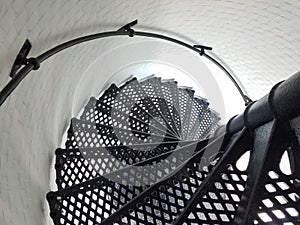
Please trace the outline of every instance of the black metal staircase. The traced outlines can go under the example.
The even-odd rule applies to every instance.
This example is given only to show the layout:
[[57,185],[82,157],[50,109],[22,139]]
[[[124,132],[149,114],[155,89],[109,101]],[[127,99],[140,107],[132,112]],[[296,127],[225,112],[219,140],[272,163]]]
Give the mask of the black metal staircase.
[[[0,92],[0,106],[32,70],[38,70],[44,61],[62,51],[76,45],[98,39],[121,36],[154,38],[177,44],[208,59],[225,72],[237,89],[247,107],[243,113],[233,118],[223,127],[218,126],[219,116],[208,108],[208,101],[194,95],[194,91],[189,88],[179,88],[175,81],[152,77],[142,80],[133,79],[120,87],[113,84],[105,91],[99,99],[92,97],[79,119],[72,118],[65,147],[56,150],[56,182],[58,190],[47,194],[51,216],[55,225],[128,224],[171,224],[175,225],[218,224],[283,224],[288,225],[300,223],[300,72],[284,82],[275,85],[269,94],[256,102],[252,102],[226,67],[211,55],[207,54],[213,48],[202,45],[193,45],[162,34],[133,30],[136,20],[116,30],[87,35],[70,40],[56,46],[35,57],[28,57],[32,45],[27,39],[15,59],[10,75],[11,79]],[[282,169],[282,163],[289,169]],[[249,160],[245,159],[249,155]]]
[[[280,85],[276,86],[268,97],[250,105],[242,115],[234,118],[224,127],[218,126],[219,116],[208,107],[208,103],[205,99],[195,96],[193,89],[180,87],[172,80],[162,80],[156,76],[141,80],[133,79],[118,87],[113,84],[97,99],[92,96],[79,119],[72,119],[64,149],[56,149],[56,181],[58,190],[47,194],[51,216],[55,225],[76,224],[184,224],[188,225],[205,224],[300,224],[300,160],[299,133],[300,121],[297,114],[282,116],[282,112],[273,103],[277,101],[281,104],[276,90]],[[284,152],[289,156],[287,164],[291,173],[284,173],[280,167]],[[238,162],[249,152],[251,159],[242,161],[243,169]],[[262,114],[255,109],[266,107],[267,103],[267,108]],[[255,114],[259,119],[252,121]],[[266,103],[263,107],[259,106],[262,102]]]

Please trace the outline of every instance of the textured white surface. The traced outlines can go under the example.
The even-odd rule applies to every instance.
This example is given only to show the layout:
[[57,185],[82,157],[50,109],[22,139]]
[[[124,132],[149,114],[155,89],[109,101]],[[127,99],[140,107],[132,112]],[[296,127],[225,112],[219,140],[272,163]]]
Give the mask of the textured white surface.
[[[12,63],[20,47],[28,37],[33,44],[32,55],[35,56],[52,46],[81,35],[117,28],[128,22],[138,18],[140,24],[137,29],[162,32],[187,41],[192,44],[206,44],[214,47],[214,53],[224,61],[238,77],[252,98],[256,99],[267,93],[272,85],[299,70],[300,58],[300,0],[294,0],[249,0],[245,1],[235,0],[202,0],[174,1],[168,0],[156,1],[127,0],[75,1],[1,0],[0,5],[0,88],[4,86],[9,79],[8,74]],[[90,64],[98,57],[112,48],[132,39],[116,38],[93,42],[75,47],[60,54],[42,64],[41,69],[28,76],[0,109],[0,147],[1,151],[0,166],[0,224],[17,225],[21,224],[36,225],[44,223],[43,208],[45,194],[49,189],[49,169],[54,150],[59,144],[68,120],[81,104],[73,99],[79,80]],[[107,78],[101,76],[101,71],[99,71],[99,82],[104,82]]]

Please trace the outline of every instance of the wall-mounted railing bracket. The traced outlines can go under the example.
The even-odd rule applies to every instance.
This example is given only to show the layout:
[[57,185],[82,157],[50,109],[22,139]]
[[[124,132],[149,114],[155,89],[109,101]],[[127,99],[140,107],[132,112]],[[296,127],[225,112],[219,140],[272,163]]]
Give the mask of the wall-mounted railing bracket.
[[243,98],[245,102],[245,106],[246,106],[253,102],[254,101],[247,96],[248,95],[243,95]]
[[209,50],[210,51],[214,48],[202,45],[194,45],[193,47],[200,49],[200,53],[199,53],[201,56],[205,54],[205,50]]
[[10,73],[10,77],[12,78],[0,92],[0,107],[8,97],[20,83],[32,70],[36,70],[40,67],[40,63],[62,51],[78,44],[86,42],[93,40],[116,36],[128,36],[130,37],[139,36],[160,39],[175,43],[182,46],[187,48],[195,52],[211,61],[223,70],[226,74],[232,81],[234,83],[246,104],[247,105],[250,101],[249,97],[245,96],[245,94],[229,71],[216,59],[206,53],[206,51],[212,50],[212,47],[201,45],[195,45],[193,46],[186,43],[177,39],[160,34],[155,33],[138,31],[131,28],[138,23],[138,20],[134,20],[115,31],[102,32],[84,36],[74,39],[58,45],[48,50],[35,58],[27,58],[31,48],[30,41],[26,40],[17,56]]
[[20,69],[21,67],[27,64],[27,57],[30,51],[32,46],[29,40],[27,39],[26,39],[17,56],[13,64],[11,71],[9,75],[12,78],[14,78],[17,73]]
[[28,64],[32,64],[33,66],[33,70],[37,70],[40,66],[40,65],[39,61],[35,58],[27,58],[28,55],[32,47],[32,46],[29,40],[27,39],[26,39],[17,56],[13,64],[11,71],[9,75],[11,78],[15,78],[16,75],[22,67],[28,65]]
[[119,29],[117,30],[120,31],[127,31],[129,32],[129,36],[132,37],[133,37],[135,32],[132,28],[132,27],[138,23],[138,20],[135,20],[127,24]]

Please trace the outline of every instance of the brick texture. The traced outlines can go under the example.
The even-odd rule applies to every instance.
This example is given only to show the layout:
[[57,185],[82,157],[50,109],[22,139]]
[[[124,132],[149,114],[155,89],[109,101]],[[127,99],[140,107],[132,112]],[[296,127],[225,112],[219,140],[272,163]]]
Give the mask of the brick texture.
[[[205,44],[214,47],[214,52],[234,73],[252,98],[256,99],[268,92],[272,85],[299,70],[300,58],[300,0],[269,1],[265,0],[240,1],[236,0],[191,0],[187,1],[155,0],[139,0],[63,1],[49,0],[45,1],[31,0],[0,0],[0,89],[9,81],[8,75],[15,56],[26,38],[30,39],[33,45],[31,55],[35,56],[55,45],[81,35],[118,28],[125,23],[138,18],[140,23],[139,28],[166,33],[187,41],[192,44]],[[0,224],[6,225],[35,225],[46,224],[43,209],[45,194],[49,189],[49,169],[54,150],[60,144],[62,134],[67,124],[68,119],[78,113],[78,102],[73,98],[77,87],[85,71],[94,60],[116,46],[132,41],[127,38],[113,38],[84,44],[65,51],[43,63],[40,70],[31,73],[0,109],[0,147],[1,151],[0,164]],[[104,83],[107,77],[103,77],[99,70],[99,84]]]

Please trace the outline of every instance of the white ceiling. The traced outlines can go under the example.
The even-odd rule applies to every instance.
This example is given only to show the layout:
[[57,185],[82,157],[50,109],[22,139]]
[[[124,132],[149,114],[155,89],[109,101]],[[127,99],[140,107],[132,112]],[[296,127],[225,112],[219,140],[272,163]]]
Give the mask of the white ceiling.
[[[173,36],[192,44],[205,44],[214,48],[213,53],[219,58],[232,70],[251,98],[257,99],[266,94],[275,83],[286,78],[299,70],[300,60],[300,0],[246,0],[242,1],[234,0],[183,0],[179,1],[169,0],[160,1],[156,0],[124,0],[78,1],[0,0],[0,88],[4,86],[9,79],[8,75],[15,56],[26,38],[30,39],[33,45],[32,57],[64,41],[86,34],[115,29],[135,19],[139,19],[139,24],[136,29],[162,33]],[[39,71],[31,73],[0,109],[0,147],[1,151],[0,166],[0,224],[27,224],[34,225],[43,223],[43,207],[45,194],[49,189],[49,167],[54,150],[60,143],[62,134],[69,118],[77,114],[77,110],[83,103],[73,98],[78,91],[79,82],[84,73],[95,60],[114,48],[134,40],[126,37],[96,41],[75,47],[60,54],[43,63]],[[96,93],[96,87],[91,90],[80,90],[85,97]],[[99,70],[99,79],[100,87],[108,78],[102,76]],[[109,63],[103,66],[110,67]]]

